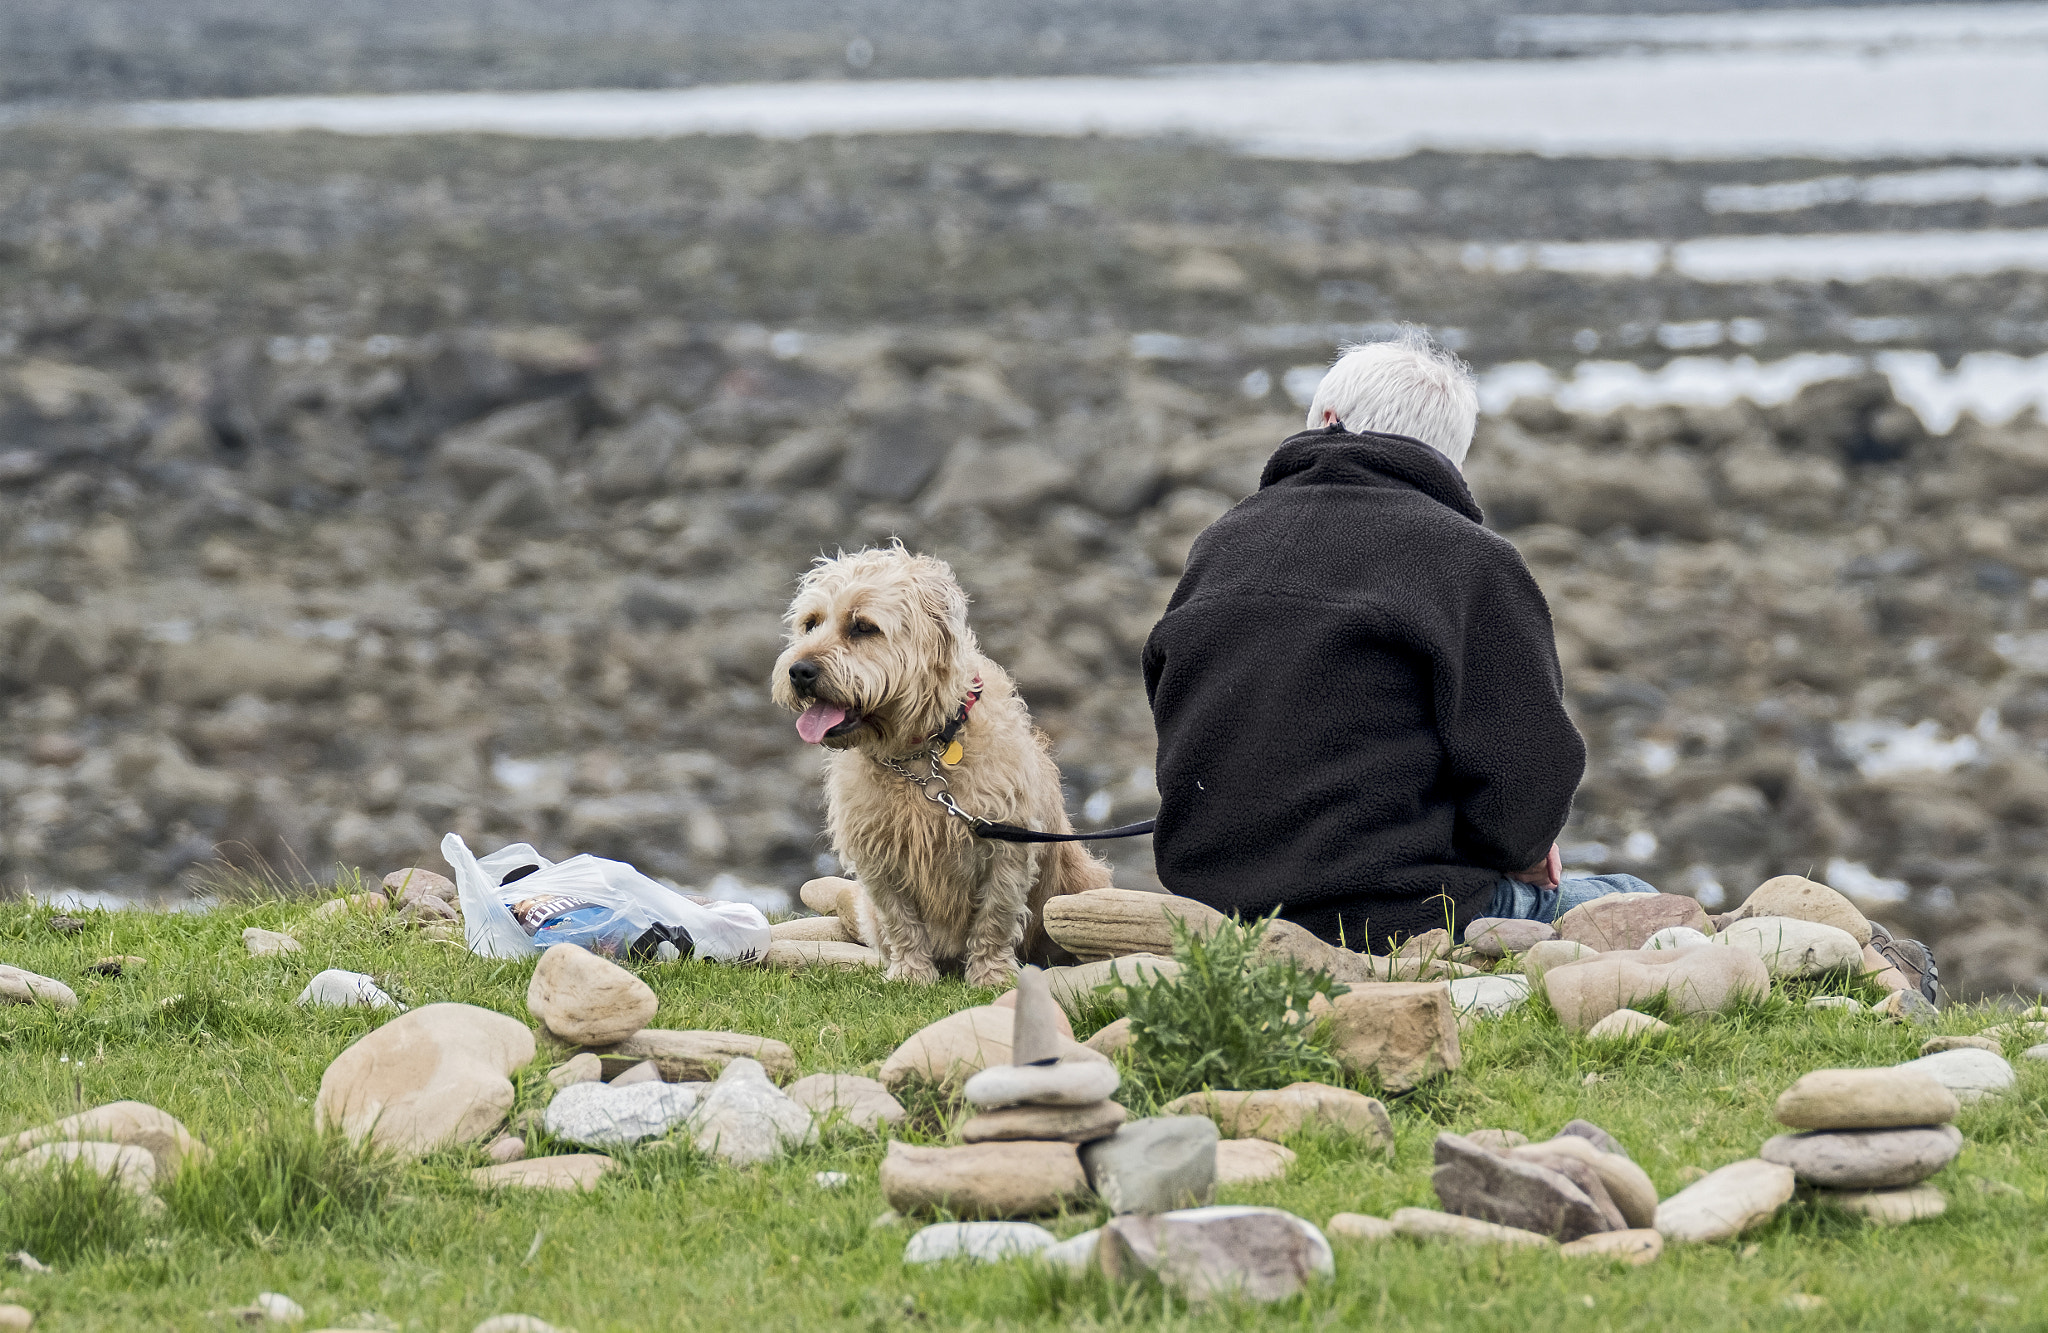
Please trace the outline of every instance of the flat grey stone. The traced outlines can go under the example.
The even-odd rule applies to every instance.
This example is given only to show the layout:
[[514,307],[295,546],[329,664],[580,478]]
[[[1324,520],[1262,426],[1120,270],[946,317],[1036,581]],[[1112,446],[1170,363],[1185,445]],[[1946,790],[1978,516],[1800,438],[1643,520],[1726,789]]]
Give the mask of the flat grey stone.
[[907,1264],[929,1264],[957,1258],[981,1262],[998,1262],[1047,1252],[1057,1244],[1057,1238],[1045,1228],[1032,1223],[1012,1221],[945,1222],[927,1226],[911,1236],[905,1246],[903,1262]]
[[1106,1138],[1124,1124],[1128,1114],[1125,1108],[1112,1100],[1084,1107],[1018,1106],[982,1112],[963,1124],[960,1131],[963,1142],[970,1143],[1023,1140],[1062,1141],[1083,1144]]
[[1959,1049],[1935,1053],[1902,1063],[1896,1067],[1924,1072],[1949,1089],[1961,1103],[1968,1104],[1989,1096],[2001,1095],[2014,1084],[2016,1076],[2010,1064],[1999,1054],[1975,1049]]
[[1548,923],[1508,918],[1477,918],[1466,926],[1464,943],[1481,957],[1500,958],[1524,952],[1534,944],[1556,938],[1555,928]]
[[812,1113],[774,1086],[760,1062],[743,1057],[732,1060],[712,1085],[688,1122],[696,1147],[735,1165],[749,1166],[779,1158],[786,1145],[810,1143],[816,1134]]
[[1102,1270],[1113,1280],[1129,1282],[1145,1271],[1155,1273],[1167,1287],[1193,1302],[1233,1297],[1261,1303],[1284,1300],[1300,1292],[1310,1281],[1334,1275],[1334,1258],[1326,1237],[1312,1223],[1279,1209],[1235,1206],[1213,1206],[1154,1215],[1130,1214],[1115,1218],[1102,1229],[1099,1252]]
[[1497,974],[1453,979],[1447,983],[1451,1001],[1461,1017],[1498,1017],[1518,1007],[1529,998],[1530,986],[1526,977],[1516,974]]
[[1217,1173],[1217,1144],[1221,1136],[1213,1120],[1202,1116],[1150,1117],[1128,1123],[1109,1136],[1083,1146],[1080,1157],[1092,1188],[1113,1213],[1158,1213],[1207,1204],[1213,1200]]
[[1659,1204],[1654,1227],[1668,1242],[1709,1243],[1726,1240],[1770,1219],[1793,1197],[1797,1179],[1790,1168],[1754,1158],[1733,1162],[1714,1171]]
[[1101,1230],[1097,1228],[1079,1234],[1039,1252],[1040,1262],[1079,1276],[1096,1270]]
[[1822,1130],[1910,1128],[1952,1121],[1959,1109],[1959,1098],[1929,1071],[1913,1067],[1917,1062],[1892,1067],[1821,1069],[1804,1074],[1778,1097],[1774,1113],[1779,1122],[1795,1130]]
[[1108,1099],[1120,1085],[1120,1073],[1108,1062],[1064,1060],[1050,1065],[999,1065],[984,1069],[967,1080],[964,1090],[965,1099],[977,1108],[988,1109],[1018,1105],[1087,1106]]
[[1964,1137],[1952,1124],[1926,1127],[1814,1132],[1776,1135],[1765,1143],[1760,1154],[1763,1160],[1790,1167],[1802,1182],[1827,1189],[1850,1190],[1888,1189],[1914,1185],[1948,1166],[1960,1152]]
[[699,1084],[641,1083],[620,1087],[602,1083],[576,1083],[560,1090],[546,1108],[544,1123],[549,1135],[574,1143],[598,1147],[624,1146],[661,1136],[690,1116],[699,1103]]
[[1446,1211],[1568,1241],[1616,1228],[1607,1213],[1614,1207],[1609,1200],[1606,1211],[1574,1180],[1548,1167],[1503,1157],[1452,1133],[1440,1133],[1435,1140],[1432,1184]]

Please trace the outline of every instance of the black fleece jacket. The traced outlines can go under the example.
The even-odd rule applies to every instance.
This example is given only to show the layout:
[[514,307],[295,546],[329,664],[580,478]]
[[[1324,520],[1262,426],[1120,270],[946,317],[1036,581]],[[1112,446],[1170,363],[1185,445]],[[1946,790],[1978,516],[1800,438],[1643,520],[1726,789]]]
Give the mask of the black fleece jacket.
[[1348,433],[1337,428],[1294,435],[1267,462],[1259,489],[1200,535],[1167,611],[1148,638],[1142,664],[1158,733],[1156,866],[1166,889],[1248,918],[1274,910],[1331,941],[1381,951],[1392,940],[1485,915],[1500,875],[1538,863],[1562,828],[1584,767],[1585,746],[1566,713],[1548,605],[1515,548],[1487,529],[1460,473],[1437,451],[1405,436]]

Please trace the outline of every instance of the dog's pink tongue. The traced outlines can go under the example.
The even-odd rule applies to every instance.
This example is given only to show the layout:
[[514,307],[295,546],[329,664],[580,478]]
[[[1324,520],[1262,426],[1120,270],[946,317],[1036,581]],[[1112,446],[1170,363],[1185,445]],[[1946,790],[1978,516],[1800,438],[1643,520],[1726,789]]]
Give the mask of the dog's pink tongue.
[[797,720],[796,726],[802,740],[811,744],[818,744],[830,730],[844,721],[847,714],[846,708],[820,703],[810,705]]

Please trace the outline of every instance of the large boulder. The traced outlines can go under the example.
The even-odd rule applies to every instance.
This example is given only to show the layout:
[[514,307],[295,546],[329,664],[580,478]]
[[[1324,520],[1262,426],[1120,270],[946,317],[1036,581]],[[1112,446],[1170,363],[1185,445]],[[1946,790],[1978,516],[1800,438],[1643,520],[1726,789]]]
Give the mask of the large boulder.
[[1710,934],[1713,928],[1701,904],[1691,897],[1669,894],[1613,894],[1584,903],[1560,916],[1554,924],[1558,939],[1578,942],[1603,952],[1642,949],[1654,933],[1669,926],[1686,926]]
[[1730,916],[1736,921],[1769,917],[1790,918],[1827,925],[1847,932],[1860,948],[1869,944],[1872,934],[1870,923],[1847,897],[1828,886],[1797,875],[1784,875],[1770,879],[1756,889]]
[[316,1127],[339,1127],[353,1143],[369,1142],[386,1152],[417,1156],[448,1144],[478,1141],[496,1128],[514,1103],[514,1090],[508,1076],[534,1059],[535,1043],[532,1032],[517,1020],[468,1004],[443,1003],[423,1006],[390,1021],[352,1044],[325,1070],[314,1106]]
[[1805,978],[1861,969],[1862,948],[1847,931],[1825,924],[1792,917],[1763,917],[1732,922],[1713,941],[1718,945],[1745,950],[1761,958],[1773,978]]
[[658,998],[650,987],[626,970],[580,946],[566,943],[552,946],[542,956],[532,976],[527,993],[528,1010],[555,1035],[571,1043],[602,1046],[620,1042],[647,1025],[658,1008]]
[[1760,999],[1768,992],[1770,975],[1762,959],[1741,949],[1707,945],[1679,951],[1652,950],[1610,953],[1550,970],[1542,977],[1546,992],[1562,1024],[1575,1031],[1585,1032],[1611,1013],[1662,995],[1674,1011],[1687,1014],[1720,1012],[1745,999]]
[[1181,920],[1197,934],[1206,934],[1228,918],[1215,909],[1190,899],[1128,890],[1100,889],[1085,893],[1064,895],[1048,900],[1042,912],[1046,933],[1058,944],[1085,962],[1132,954],[1171,955],[1173,942],[1169,919]]
[[1332,1052],[1348,1073],[1372,1075],[1389,1092],[1407,1091],[1432,1078],[1459,1068],[1462,1061],[1455,1007],[1447,984],[1439,982],[1381,982],[1353,984],[1347,993],[1327,1001],[1319,996],[1310,1003],[1311,1015],[1328,1017]]

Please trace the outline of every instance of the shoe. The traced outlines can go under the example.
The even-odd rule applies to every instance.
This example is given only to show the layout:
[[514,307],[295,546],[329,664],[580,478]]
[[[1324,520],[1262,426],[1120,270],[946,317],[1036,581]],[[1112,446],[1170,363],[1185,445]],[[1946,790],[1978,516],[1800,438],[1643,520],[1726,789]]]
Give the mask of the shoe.
[[1870,944],[1891,966],[1899,970],[1929,1004],[1938,1008],[1941,1002],[1938,968],[1931,950],[1920,941],[1894,938],[1885,926],[1872,922]]

